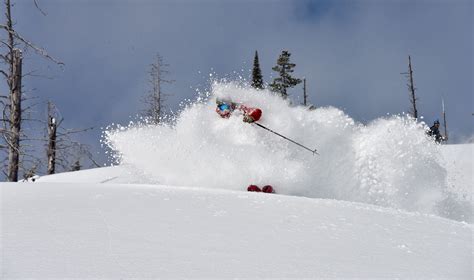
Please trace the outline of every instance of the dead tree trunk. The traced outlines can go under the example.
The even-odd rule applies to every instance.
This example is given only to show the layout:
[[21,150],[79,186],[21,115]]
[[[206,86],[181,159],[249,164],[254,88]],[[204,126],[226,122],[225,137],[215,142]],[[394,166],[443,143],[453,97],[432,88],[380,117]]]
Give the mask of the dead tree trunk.
[[408,85],[410,93],[410,101],[412,105],[412,114],[413,118],[417,119],[418,117],[418,113],[416,103],[417,99],[415,93],[415,89],[413,79],[413,73],[411,61],[411,57],[410,56],[408,57],[409,61],[409,73],[408,71],[409,79],[409,85]]
[[48,144],[47,155],[48,161],[47,170],[47,174],[55,174],[56,158],[56,152],[57,130],[57,123],[55,118],[52,114],[51,103],[48,103]]
[[442,99],[442,110],[443,122],[444,130],[445,136],[444,134],[444,139],[447,144],[448,141],[448,135],[446,119],[446,112],[445,108],[444,99]]
[[10,87],[10,117],[9,121],[10,125],[10,130],[7,136],[9,149],[8,166],[8,172],[7,177],[10,182],[18,182],[18,175],[20,155],[20,135],[22,115],[21,105],[22,97],[22,52],[18,49],[13,49],[12,56],[11,76],[9,81]]
[[307,106],[307,100],[306,85],[306,80],[304,77],[303,82],[303,92],[304,96],[302,97],[304,97],[303,104],[305,106]]

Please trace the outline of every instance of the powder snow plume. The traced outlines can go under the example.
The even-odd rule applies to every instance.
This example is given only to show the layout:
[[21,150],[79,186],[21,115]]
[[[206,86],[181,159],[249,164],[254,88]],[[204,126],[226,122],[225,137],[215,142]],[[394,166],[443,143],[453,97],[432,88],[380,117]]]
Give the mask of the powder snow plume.
[[[120,163],[141,171],[145,182],[177,186],[191,186],[245,191],[249,184],[263,185],[270,184],[281,194],[362,202],[399,209],[439,215],[452,219],[471,221],[471,204],[458,199],[456,195],[448,192],[446,170],[439,155],[439,146],[426,136],[424,124],[417,123],[407,117],[395,116],[378,119],[366,125],[359,124],[339,109],[328,107],[311,110],[301,106],[294,106],[266,90],[260,91],[234,83],[215,82],[207,98],[188,105],[176,118],[173,124],[154,125],[138,124],[108,130],[105,134],[107,144],[115,151]],[[253,124],[244,123],[240,114],[234,114],[228,119],[221,118],[215,113],[216,98],[225,98],[262,109],[263,113],[260,123],[313,149],[317,148],[319,155],[315,155]]]

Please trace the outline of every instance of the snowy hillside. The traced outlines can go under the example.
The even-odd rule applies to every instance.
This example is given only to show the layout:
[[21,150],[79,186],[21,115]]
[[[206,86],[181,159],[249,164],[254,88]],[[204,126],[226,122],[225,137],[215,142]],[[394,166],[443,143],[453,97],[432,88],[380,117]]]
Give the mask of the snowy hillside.
[[292,277],[336,277],[469,278],[472,274],[472,226],[432,216],[410,213],[356,203],[267,194],[193,188],[180,188],[161,186],[72,183],[36,183],[32,184],[2,184],[2,277],[7,278],[84,278],[209,277],[225,278]]
[[[472,198],[473,145],[437,145],[425,135],[424,126],[402,116],[382,118],[365,125],[359,124],[336,108],[320,108],[311,111],[288,103],[265,92],[257,92],[231,84],[215,84],[210,96],[184,108],[172,126],[134,125],[108,130],[105,141],[114,151],[121,165],[41,177],[32,183],[4,183],[0,185],[1,210],[0,237],[2,278],[303,278],[424,278],[473,279]],[[316,156],[253,125],[243,123],[239,114],[223,120],[214,113],[215,97],[231,98],[263,108],[261,123],[304,144],[318,149],[320,155]],[[272,183],[278,194],[245,192],[250,183],[261,185]]]

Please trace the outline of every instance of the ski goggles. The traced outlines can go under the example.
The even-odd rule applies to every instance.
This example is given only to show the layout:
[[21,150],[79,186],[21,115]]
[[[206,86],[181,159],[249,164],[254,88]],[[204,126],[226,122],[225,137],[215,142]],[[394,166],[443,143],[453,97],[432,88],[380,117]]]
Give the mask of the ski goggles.
[[221,104],[219,105],[218,106],[218,107],[220,111],[230,110],[230,106],[227,104]]

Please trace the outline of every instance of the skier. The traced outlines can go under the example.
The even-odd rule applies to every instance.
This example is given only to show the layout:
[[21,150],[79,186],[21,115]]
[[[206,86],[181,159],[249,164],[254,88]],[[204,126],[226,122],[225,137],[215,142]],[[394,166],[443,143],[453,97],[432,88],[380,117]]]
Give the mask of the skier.
[[[240,104],[227,100],[216,99],[217,106],[215,111],[223,118],[229,118],[236,109],[240,111],[243,115],[243,121],[248,123],[252,123],[261,119],[262,113],[261,109],[247,106]],[[257,192],[274,193],[273,187],[269,185],[264,186],[261,190],[257,185],[249,185],[246,191],[253,192]]]
[[439,120],[435,120],[433,126],[431,126],[429,132],[428,130],[428,135],[434,138],[437,143],[441,143],[445,139],[441,134],[439,130],[440,123]]
[[259,120],[262,115],[261,109],[257,108],[250,107],[230,101],[217,99],[216,101],[217,105],[216,112],[223,118],[229,118],[236,109],[243,113],[243,121],[248,123],[252,123]]

